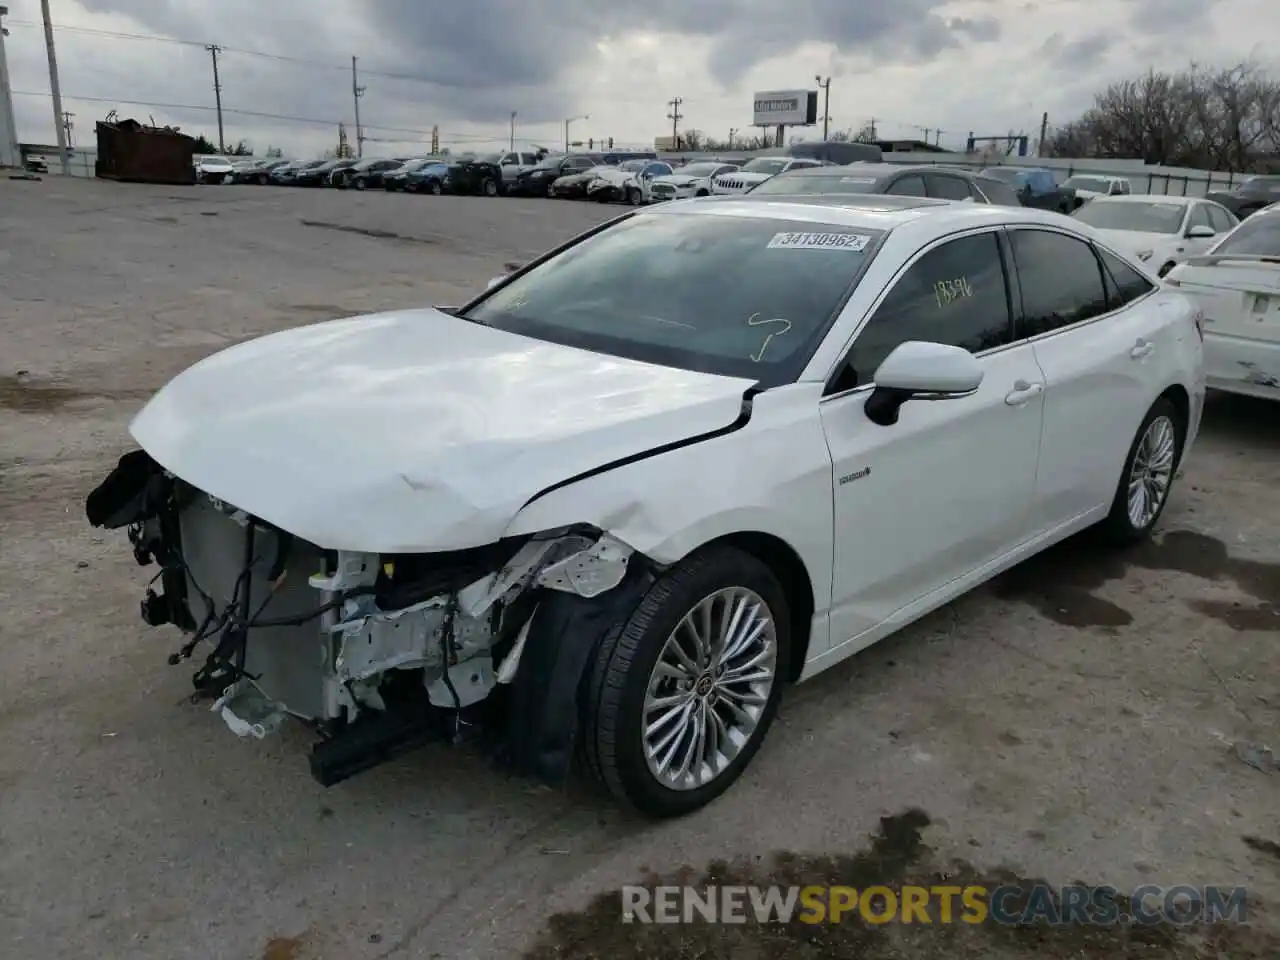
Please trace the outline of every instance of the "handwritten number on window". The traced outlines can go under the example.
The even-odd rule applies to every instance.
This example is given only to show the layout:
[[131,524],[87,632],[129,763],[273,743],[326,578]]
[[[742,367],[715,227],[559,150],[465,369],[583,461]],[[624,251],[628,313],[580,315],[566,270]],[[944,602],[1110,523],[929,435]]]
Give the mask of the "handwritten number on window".
[[973,290],[966,276],[953,279],[936,281],[934,285],[934,292],[939,310],[950,305],[958,300],[973,297]]

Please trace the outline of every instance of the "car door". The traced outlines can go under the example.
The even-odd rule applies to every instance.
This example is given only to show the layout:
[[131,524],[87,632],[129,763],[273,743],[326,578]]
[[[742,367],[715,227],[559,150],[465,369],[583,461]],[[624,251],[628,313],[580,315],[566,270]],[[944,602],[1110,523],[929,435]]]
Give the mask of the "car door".
[[958,202],[969,201],[973,199],[968,183],[964,178],[952,175],[929,172],[924,175],[926,188],[930,197]]
[[1044,432],[1035,490],[1036,526],[1045,531],[1064,525],[1111,501],[1129,447],[1146,408],[1146,368],[1155,352],[1170,346],[1162,342],[1164,326],[1155,286],[1119,257],[1067,233],[1039,227],[1008,228],[1020,293],[1018,336],[1031,344],[1045,382]]
[[[918,252],[874,307],[830,381],[819,411],[833,461],[834,511],[833,592],[831,622],[833,645],[857,638],[931,592],[1008,552],[1024,539],[1035,483],[1043,401],[1041,376],[1030,345],[1014,345],[1011,306],[998,230],[985,229],[947,238]],[[909,339],[939,342],[968,348],[981,358],[985,377],[974,395],[937,401],[911,400],[903,406],[897,424],[879,427],[862,410],[872,391],[874,371],[895,347]]]

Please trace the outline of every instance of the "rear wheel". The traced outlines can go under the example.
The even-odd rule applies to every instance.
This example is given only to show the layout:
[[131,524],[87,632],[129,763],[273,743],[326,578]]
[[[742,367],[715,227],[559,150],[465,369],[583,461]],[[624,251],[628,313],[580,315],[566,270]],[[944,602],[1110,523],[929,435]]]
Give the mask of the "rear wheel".
[[1123,471],[1114,496],[1110,512],[1100,525],[1100,531],[1108,540],[1121,545],[1137,542],[1148,536],[1164,510],[1181,458],[1186,426],[1174,404],[1166,397],[1160,397],[1143,419],[1128,453]]
[[260,185],[264,186],[268,184],[268,175],[264,174],[259,174],[256,179],[256,182]]
[[490,197],[496,197],[498,194],[498,188],[496,182],[491,178],[486,178],[482,184],[482,191],[485,196]]
[[356,178],[354,181],[354,186],[356,190],[361,191],[366,190],[368,185],[367,182],[364,178]]
[[714,547],[684,560],[660,579],[626,620],[607,633],[589,675],[584,707],[583,752],[594,774],[617,798],[651,817],[671,817],[697,810],[723,793],[740,775],[759,748],[776,713],[789,657],[789,617],[785,594],[770,570],[756,558],[732,547]]
[[629,204],[633,206],[637,206],[641,204],[642,198],[642,194],[640,190],[634,187],[629,187],[626,192],[626,199]]
[[442,195],[442,186],[439,180],[432,180],[430,188],[430,192],[434,195]]
[[556,198],[556,193],[555,188],[553,183],[548,183],[547,187],[546,196],[549,198]]

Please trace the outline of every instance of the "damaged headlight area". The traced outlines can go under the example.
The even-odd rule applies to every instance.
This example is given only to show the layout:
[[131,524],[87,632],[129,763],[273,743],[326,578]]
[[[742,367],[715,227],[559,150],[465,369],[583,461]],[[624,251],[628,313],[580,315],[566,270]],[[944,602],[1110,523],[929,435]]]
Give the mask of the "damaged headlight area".
[[470,549],[426,554],[381,554],[322,549],[187,484],[140,451],[128,454],[85,502],[93,526],[127,530],[138,564],[160,566],[141,603],[143,620],[151,625],[174,624],[187,635],[169,663],[203,656],[193,678],[197,697],[205,697],[238,736],[264,738],[291,715],[309,723],[322,737],[310,756],[315,778],[328,786],[441,734],[455,740],[492,732],[500,754],[522,771],[553,780],[563,776],[572,754],[578,686],[599,636],[636,606],[653,577],[648,561],[614,538],[591,527],[572,527]]

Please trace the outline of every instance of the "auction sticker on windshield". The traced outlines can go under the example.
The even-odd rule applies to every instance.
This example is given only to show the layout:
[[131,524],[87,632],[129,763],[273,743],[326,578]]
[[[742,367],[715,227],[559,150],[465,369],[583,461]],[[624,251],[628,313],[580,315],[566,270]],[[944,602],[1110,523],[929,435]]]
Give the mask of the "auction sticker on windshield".
[[861,252],[869,245],[871,237],[859,234],[803,232],[782,232],[775,235],[767,245],[767,249],[801,249],[844,250],[852,252]]

